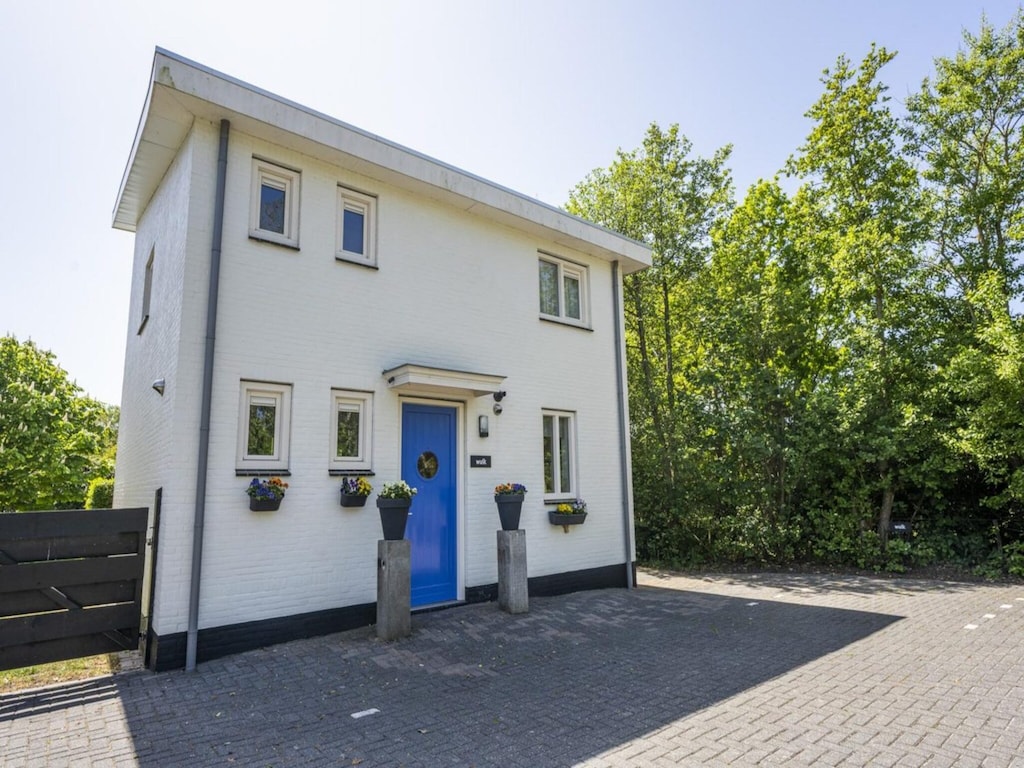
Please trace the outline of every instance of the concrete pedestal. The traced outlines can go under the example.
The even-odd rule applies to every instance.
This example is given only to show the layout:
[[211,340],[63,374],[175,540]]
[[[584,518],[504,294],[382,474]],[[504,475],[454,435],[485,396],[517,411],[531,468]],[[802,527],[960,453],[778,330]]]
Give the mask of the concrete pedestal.
[[511,614],[528,613],[527,556],[526,549],[526,530],[505,531],[500,529],[497,533],[498,567],[498,602],[501,609]]
[[411,635],[411,579],[410,542],[406,540],[378,540],[377,583],[377,615],[376,632],[379,639],[392,640]]

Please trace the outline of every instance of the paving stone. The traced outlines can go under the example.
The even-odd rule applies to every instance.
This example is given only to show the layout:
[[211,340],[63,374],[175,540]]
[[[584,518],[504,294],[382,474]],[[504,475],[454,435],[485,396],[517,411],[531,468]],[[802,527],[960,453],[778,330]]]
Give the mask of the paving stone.
[[[896,579],[782,574],[717,575],[700,578],[641,572],[637,591],[609,590],[530,600],[529,614],[507,615],[492,602],[414,616],[412,636],[386,644],[367,629],[285,644],[202,664],[196,673],[150,673],[135,667],[111,677],[0,696],[0,761],[6,766],[91,765],[143,766],[262,765],[658,766],[665,765],[1009,766],[1020,765],[1024,739],[1024,659],[1024,587]],[[350,714],[376,708],[378,713],[354,720]]]

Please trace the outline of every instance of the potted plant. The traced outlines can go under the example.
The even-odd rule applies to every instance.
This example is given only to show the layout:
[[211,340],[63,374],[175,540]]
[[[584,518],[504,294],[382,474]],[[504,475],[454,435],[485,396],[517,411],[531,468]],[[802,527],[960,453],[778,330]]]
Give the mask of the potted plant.
[[413,496],[417,493],[417,489],[411,487],[404,481],[384,484],[376,500],[377,506],[380,514],[384,540],[401,540],[404,536],[405,529]]
[[367,498],[374,488],[365,477],[347,477],[342,480],[340,492],[340,505],[343,507],[364,507]]
[[250,498],[250,511],[275,511],[279,509],[282,500],[289,483],[284,482],[277,476],[264,480],[254,477],[245,491]]
[[522,505],[527,490],[524,485],[517,483],[504,483],[496,486],[494,490],[494,499],[497,505],[502,528],[505,531],[518,531]]
[[587,515],[587,507],[586,503],[583,499],[577,498],[570,502],[564,502],[557,505],[556,510],[548,510],[549,522],[554,525],[562,525],[564,532],[568,533],[570,525],[579,525],[585,522]]

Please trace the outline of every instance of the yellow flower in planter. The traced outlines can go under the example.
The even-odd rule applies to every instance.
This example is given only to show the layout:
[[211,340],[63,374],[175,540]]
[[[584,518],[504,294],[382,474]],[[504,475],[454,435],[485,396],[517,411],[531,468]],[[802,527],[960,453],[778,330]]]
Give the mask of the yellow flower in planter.
[[583,514],[587,512],[587,506],[584,500],[578,498],[573,501],[565,503],[559,503],[556,508],[555,512],[558,514],[570,515],[577,514]]

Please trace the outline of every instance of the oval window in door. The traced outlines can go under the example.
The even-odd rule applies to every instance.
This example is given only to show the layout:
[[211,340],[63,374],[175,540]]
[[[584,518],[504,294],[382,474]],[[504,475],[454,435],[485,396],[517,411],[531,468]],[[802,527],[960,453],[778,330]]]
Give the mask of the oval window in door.
[[432,479],[438,472],[438,457],[431,451],[425,451],[417,458],[417,471],[421,478],[428,480]]

